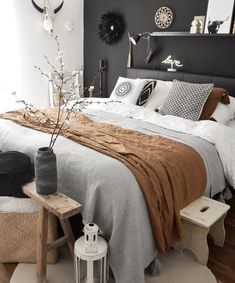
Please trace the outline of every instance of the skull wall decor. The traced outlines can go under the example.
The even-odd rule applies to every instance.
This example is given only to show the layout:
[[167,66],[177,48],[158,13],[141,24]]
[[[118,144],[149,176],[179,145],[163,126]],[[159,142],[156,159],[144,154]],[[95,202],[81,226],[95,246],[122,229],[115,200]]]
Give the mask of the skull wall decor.
[[49,0],[44,0],[44,7],[42,8],[36,4],[34,0],[32,0],[32,3],[35,8],[41,13],[43,14],[43,27],[45,31],[49,32],[50,35],[53,34],[54,26],[54,22],[55,14],[59,12],[61,9],[64,3],[64,1],[62,1],[60,5],[55,9],[53,10],[50,4]]

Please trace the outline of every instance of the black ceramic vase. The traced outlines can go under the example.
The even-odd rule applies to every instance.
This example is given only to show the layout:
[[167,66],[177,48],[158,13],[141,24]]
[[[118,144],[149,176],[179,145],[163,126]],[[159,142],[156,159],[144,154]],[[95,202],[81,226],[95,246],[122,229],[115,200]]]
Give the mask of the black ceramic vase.
[[34,157],[35,175],[36,187],[37,193],[43,195],[47,195],[55,193],[57,190],[57,171],[56,156],[52,148],[44,147],[41,148],[40,147]]

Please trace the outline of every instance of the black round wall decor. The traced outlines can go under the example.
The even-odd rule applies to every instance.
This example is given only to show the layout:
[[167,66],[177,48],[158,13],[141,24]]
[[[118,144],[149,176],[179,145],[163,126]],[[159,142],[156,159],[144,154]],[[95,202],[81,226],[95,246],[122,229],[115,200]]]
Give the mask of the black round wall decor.
[[125,31],[126,23],[125,25],[124,17],[120,14],[112,12],[107,12],[101,16],[101,20],[99,25],[98,26],[99,31],[98,34],[100,38],[101,39],[107,44],[111,45],[118,42],[121,38]]

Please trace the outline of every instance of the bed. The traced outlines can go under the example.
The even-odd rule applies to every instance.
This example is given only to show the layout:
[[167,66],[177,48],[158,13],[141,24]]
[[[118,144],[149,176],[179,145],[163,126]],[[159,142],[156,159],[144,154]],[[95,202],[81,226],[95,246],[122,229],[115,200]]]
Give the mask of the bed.
[[[145,200],[134,175],[124,164],[115,159],[65,138],[60,137],[54,148],[58,159],[58,190],[82,203],[84,207],[83,214],[84,223],[94,222],[98,224],[109,241],[110,255],[110,262],[117,283],[144,283],[144,271],[147,267],[147,272],[152,275],[156,275],[160,270],[160,265]],[[132,107],[118,104],[113,111],[110,103],[105,109],[102,105],[98,107],[89,107],[84,111],[88,117],[95,121],[113,124],[124,128],[131,129],[150,135],[160,135],[187,145],[195,149],[203,160],[206,167],[207,179],[205,190],[205,195],[211,197],[222,192],[226,188],[226,183],[230,178],[230,184],[235,183],[233,174],[235,166],[231,157],[231,150],[235,151],[234,145],[230,140],[235,137],[235,133],[227,127],[211,122],[204,122],[196,125],[192,122],[169,118],[160,119],[157,113],[151,110],[135,106]],[[0,151],[17,150],[28,154],[32,159],[37,148],[45,146],[48,140],[47,134],[17,125],[11,121],[0,119]],[[226,88],[233,97],[235,93],[235,79],[180,73],[171,73],[159,71],[136,69],[127,69],[127,78],[146,78],[166,80],[178,79],[182,81],[197,82],[201,83],[212,82],[216,85]]]

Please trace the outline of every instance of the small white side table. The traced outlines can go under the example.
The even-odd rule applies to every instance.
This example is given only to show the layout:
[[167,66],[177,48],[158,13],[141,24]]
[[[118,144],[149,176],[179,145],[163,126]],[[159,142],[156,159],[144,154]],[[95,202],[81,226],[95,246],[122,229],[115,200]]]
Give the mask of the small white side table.
[[100,283],[104,283],[108,282],[109,278],[109,274],[108,251],[108,245],[106,241],[101,237],[98,238],[97,251],[98,252],[87,252],[86,247],[85,238],[86,237],[82,236],[75,242],[74,249],[75,271],[75,281],[76,283],[80,283],[81,281],[81,261],[86,261],[87,263],[87,275],[86,282],[89,283],[94,283],[94,263],[97,261],[101,262],[100,263],[100,273],[99,275]]
[[225,237],[224,220],[228,210],[231,209],[229,205],[214,200],[206,197],[201,197],[193,202],[189,205],[180,211],[184,233],[184,237],[182,242],[176,245],[182,249],[187,249],[192,251],[196,257],[198,262],[206,266],[208,260],[209,252],[207,241],[207,237],[208,233],[212,236],[215,245],[222,247],[224,243]]

